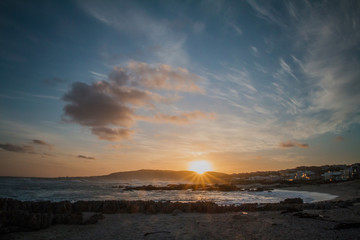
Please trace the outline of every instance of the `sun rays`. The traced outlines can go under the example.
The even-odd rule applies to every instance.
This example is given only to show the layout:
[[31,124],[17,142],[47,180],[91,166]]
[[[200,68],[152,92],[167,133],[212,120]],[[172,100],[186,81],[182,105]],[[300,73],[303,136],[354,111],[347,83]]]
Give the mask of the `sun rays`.
[[205,160],[199,160],[197,161],[193,161],[189,163],[189,167],[188,168],[189,170],[195,172],[189,180],[191,183],[195,184],[195,188],[202,189],[206,189],[207,184],[208,185],[212,185],[218,183],[219,183],[223,184],[227,182],[215,175],[217,175],[213,170],[211,163]]

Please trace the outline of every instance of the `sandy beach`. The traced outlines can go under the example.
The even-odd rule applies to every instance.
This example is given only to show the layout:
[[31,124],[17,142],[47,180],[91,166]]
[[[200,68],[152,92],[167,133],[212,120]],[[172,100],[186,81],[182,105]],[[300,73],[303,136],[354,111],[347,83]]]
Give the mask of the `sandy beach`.
[[324,184],[308,185],[299,185],[301,186],[282,188],[286,190],[301,191],[306,191],[313,192],[326,193],[338,196],[335,200],[344,200],[356,198],[360,198],[360,180],[356,180],[352,181],[343,182],[335,183]]
[[360,228],[341,229],[337,230],[336,227],[339,223],[344,221],[351,222],[355,221],[359,222],[360,215],[360,206],[344,209],[322,210],[305,211],[312,214],[322,216],[317,219],[296,217],[294,213],[268,212],[231,213],[221,214],[182,213],[177,215],[165,214],[148,215],[146,214],[121,214],[105,215],[105,219],[94,225],[59,225],[53,226],[47,229],[35,232],[17,233],[7,235],[2,239],[15,239],[19,240],[32,239],[54,240],[67,239],[71,240],[100,239],[112,240],[119,239],[360,239]]
[[[95,224],[87,225],[55,225],[43,230],[31,232],[22,232],[3,234],[0,239],[29,240],[56,240],[65,239],[74,240],[97,239],[113,240],[118,239],[360,239],[360,203],[358,199],[346,205],[319,209],[308,209],[300,211],[267,211],[237,212],[210,214],[204,213],[184,213],[175,211],[171,214],[146,214],[142,213],[128,214],[104,214],[104,218]],[[304,186],[293,188],[287,188],[290,190],[323,192],[338,195],[338,199],[349,199],[359,198],[359,187],[360,181],[354,181],[334,184]]]

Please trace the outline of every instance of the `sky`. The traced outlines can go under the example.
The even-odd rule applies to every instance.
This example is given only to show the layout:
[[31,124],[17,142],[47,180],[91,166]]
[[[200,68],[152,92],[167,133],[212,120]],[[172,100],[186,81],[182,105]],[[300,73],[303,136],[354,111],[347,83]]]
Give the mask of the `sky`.
[[307,165],[350,164],[360,161],[360,1],[260,1],[256,0],[238,1],[205,0],[191,1],[98,1],[90,0],[68,1],[41,1],[1,0],[0,8],[0,176],[30,176],[45,177],[102,175],[114,172],[147,169],[186,170],[192,161],[208,160],[215,171],[230,173],[277,170]]

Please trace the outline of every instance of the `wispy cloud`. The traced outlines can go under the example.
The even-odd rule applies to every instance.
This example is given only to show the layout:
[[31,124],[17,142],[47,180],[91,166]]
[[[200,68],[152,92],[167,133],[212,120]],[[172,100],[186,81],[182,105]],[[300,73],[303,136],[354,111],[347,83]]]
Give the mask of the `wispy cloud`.
[[278,145],[280,145],[280,147],[285,148],[291,148],[298,147],[303,148],[307,148],[310,146],[306,143],[302,143],[295,141],[285,141],[287,142],[282,142]]
[[242,35],[243,33],[243,32],[239,26],[238,26],[234,23],[230,22],[229,24],[235,32],[237,35]]
[[137,119],[140,120],[152,122],[157,123],[162,123],[183,124],[189,124],[198,119],[208,119],[212,120],[216,118],[216,114],[214,113],[209,113],[197,110],[196,111],[188,112],[181,113],[177,115],[171,115],[167,114],[159,113],[152,117],[142,116],[137,116]]
[[[360,84],[358,80],[360,76],[359,62],[357,58],[353,58],[360,40],[360,35],[356,33],[360,32],[360,25],[353,23],[360,22],[360,16],[354,13],[360,10],[360,5],[356,4],[350,7],[350,2],[335,2],[327,5],[327,14],[322,14],[324,10],[313,4],[308,5],[307,8],[302,8],[304,13],[306,12],[307,16],[298,20],[298,37],[305,43],[301,46],[307,49],[303,59],[302,71],[308,78],[312,80],[309,84],[312,90],[310,97],[310,105],[308,109],[308,113],[313,115],[320,125],[328,125],[327,131],[332,131],[344,129],[351,124],[360,122],[359,116],[360,110],[360,100],[358,92],[360,89]],[[349,12],[345,10],[350,8],[354,10]]]
[[256,57],[260,54],[259,53],[258,49],[254,46],[250,46],[250,49],[253,55]]
[[[208,90],[213,98],[232,109],[233,113],[219,114],[217,126],[211,126],[216,135],[211,139],[221,139],[229,145],[234,139],[238,139],[232,148],[224,146],[229,151],[240,149],[252,151],[262,149],[278,148],[279,144],[283,147],[294,147],[307,148],[306,139],[326,133],[342,131],[352,124],[360,122],[360,100],[359,95],[360,87],[358,79],[360,78],[359,61],[355,55],[357,46],[360,41],[359,28],[360,17],[354,11],[346,12],[349,3],[341,2],[334,2],[330,4],[319,5],[294,2],[285,5],[289,12],[282,15],[264,2],[248,1],[260,17],[267,21],[281,27],[281,31],[295,44],[289,46],[294,52],[289,55],[278,56],[277,61],[271,67],[278,66],[274,71],[267,65],[261,64],[265,69],[259,72],[264,75],[264,81],[259,81],[253,76],[260,76],[246,69],[225,67],[223,72],[210,72],[205,74],[211,81],[213,88]],[[280,19],[284,16],[292,16],[285,26]],[[291,141],[283,141],[283,139],[297,139],[301,142]],[[255,49],[250,47],[250,51],[256,53]],[[258,67],[261,61],[253,65]]]
[[52,77],[54,78],[45,79],[43,82],[47,85],[52,87],[60,85],[67,83],[67,80],[66,80],[62,78],[56,77]]
[[123,128],[119,128],[101,127],[92,127],[91,130],[91,132],[99,138],[99,139],[111,141],[116,141],[121,140],[128,139],[132,136],[131,135],[135,133],[135,131],[129,129]]
[[24,145],[12,144],[7,143],[5,144],[0,144],[0,149],[2,149],[6,151],[21,153],[34,153],[34,151],[33,147],[28,145]]
[[340,136],[338,136],[334,139],[339,142],[344,140],[344,137]]
[[[275,8],[273,4],[266,1],[248,0],[249,4],[262,22],[275,29],[279,29],[279,38],[284,37],[289,44],[285,44],[288,52],[279,50],[277,54],[272,53],[275,61],[268,64],[258,57],[260,48],[266,54],[266,49],[256,42],[248,48],[254,57],[254,67],[257,72],[253,72],[247,63],[239,61],[231,65],[222,64],[223,69],[207,71],[203,74],[211,80],[208,86],[201,88],[207,92],[206,98],[210,105],[217,106],[219,110],[217,118],[194,128],[188,126],[189,132],[184,130],[181,137],[177,137],[182,148],[190,150],[192,142],[202,142],[215,151],[235,151],[240,150],[253,151],[279,147],[279,143],[307,148],[306,138],[344,129],[351,124],[360,122],[359,112],[360,100],[357,93],[359,88],[359,76],[358,61],[353,53],[357,52],[356,45],[359,41],[359,18],[356,14],[345,11],[347,2],[334,2],[330,4],[319,5],[307,2],[286,2],[281,8]],[[178,62],[169,60],[160,56],[167,51],[157,49],[157,62],[175,62],[174,67],[185,59],[189,61],[185,48],[187,36],[170,27],[173,22],[156,18],[136,9],[132,9],[127,13],[102,7],[98,8],[85,2],[83,7],[90,15],[107,25],[134,36],[142,36],[147,42],[164,44],[169,51],[172,45],[175,58],[182,59]],[[185,112],[158,112],[159,100],[147,92],[149,105],[140,105],[146,101],[135,98],[137,102],[135,112],[143,107],[154,107],[146,117],[148,121],[161,122],[183,119]],[[152,66],[146,65],[144,72],[147,77],[140,81],[135,81],[139,86],[133,85],[127,87],[140,87],[154,93],[159,91],[168,90],[167,81],[159,76],[166,71],[158,65],[159,75],[154,74]],[[110,76],[118,85],[130,83],[127,73],[131,68],[121,67]],[[236,33],[245,35],[238,22],[232,21],[234,25],[224,22]],[[137,121],[135,113],[131,113],[131,127]],[[179,80],[178,91],[189,89],[189,84],[185,88]],[[271,45],[269,36],[264,35],[265,45]],[[302,142],[287,142],[283,139],[297,139]],[[145,142],[140,133],[135,137]],[[133,67],[140,69],[141,64],[135,63]],[[195,85],[199,86],[198,82],[194,81]],[[156,143],[147,143],[152,146]],[[202,91],[191,91],[197,93]]]
[[42,150],[38,147],[44,146],[48,147],[49,150],[51,150],[53,146],[50,144],[42,140],[36,139],[32,139],[34,140],[31,140],[30,144],[9,144],[11,143],[0,144],[0,149],[2,149],[6,151],[21,153],[39,154],[44,155],[48,153],[40,152],[38,152]]
[[42,140],[37,139],[33,139],[32,142],[32,143],[36,145],[45,146],[49,148],[50,149],[52,149],[53,145],[46,142]]
[[61,97],[51,95],[43,94],[31,93],[25,92],[21,92],[17,91],[16,90],[15,95],[18,95],[22,97],[38,98],[43,99],[55,100],[59,100],[60,98]]
[[101,80],[108,78],[107,77],[107,75],[105,74],[100,73],[92,71],[89,71],[89,73],[90,73],[96,78],[94,79]]
[[277,24],[277,25],[284,26],[284,24],[283,22],[278,15],[276,11],[272,5],[270,5],[268,1],[261,1],[261,3],[258,2],[260,1],[252,0],[247,0],[247,1],[249,4],[254,10],[257,13],[259,17],[270,23]]
[[95,158],[90,156],[81,155],[77,155],[77,158],[80,158],[90,160],[95,160]]
[[[184,47],[187,37],[187,36],[184,32],[178,31],[174,27],[174,23],[165,19],[159,19],[150,15],[129,2],[124,2],[120,4],[115,4],[111,2],[101,2],[101,3],[94,1],[79,1],[84,11],[101,22],[123,33],[124,32],[133,37],[139,44],[139,48],[145,44],[138,39],[144,39],[147,46],[162,46],[153,52],[157,61],[175,66],[187,66],[189,59],[188,55]],[[194,31],[202,31],[203,26],[200,22],[194,26]]]

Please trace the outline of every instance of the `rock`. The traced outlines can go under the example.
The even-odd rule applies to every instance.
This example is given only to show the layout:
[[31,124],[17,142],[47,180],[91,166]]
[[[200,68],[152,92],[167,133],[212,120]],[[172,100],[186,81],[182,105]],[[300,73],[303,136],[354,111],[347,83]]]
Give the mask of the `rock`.
[[68,214],[54,214],[52,221],[52,224],[66,224],[68,218]]
[[99,221],[98,220],[104,219],[104,218],[103,214],[99,213],[89,212],[84,212],[83,215],[82,224],[95,224]]
[[177,216],[179,214],[183,213],[181,210],[177,209],[176,209],[170,214],[173,216]]
[[66,216],[65,224],[74,225],[82,224],[83,222],[83,217],[82,213],[74,213]]
[[78,212],[93,211],[92,208],[90,211],[91,206],[92,206],[95,204],[91,201],[78,201],[72,204],[72,211],[74,212]]
[[360,228],[360,222],[353,222],[351,223],[340,223],[335,226],[334,229],[338,230],[341,229],[358,228]]
[[145,210],[144,208],[145,213],[152,214],[158,213],[157,212],[156,206],[155,202],[151,201],[147,202],[145,205]]
[[241,204],[240,207],[240,211],[256,211],[258,207],[258,204],[256,203],[243,203],[245,204]]
[[29,231],[38,230],[46,228],[50,226],[52,222],[52,217],[53,217],[51,213],[31,213],[27,211],[19,210],[15,210],[11,211],[7,211],[1,212],[0,217],[0,232],[3,233],[17,231]]
[[44,213],[34,213],[32,214],[31,214],[26,226],[29,230],[38,230],[42,229],[47,228],[51,225],[52,221],[52,214]]
[[59,202],[55,202],[51,204],[52,206],[52,212],[55,214],[70,214],[72,211],[72,204],[68,201],[63,201]]
[[303,200],[300,198],[289,198],[285,199],[286,200],[280,202],[280,203],[285,204],[303,204]]
[[100,211],[97,209],[93,212],[102,212],[106,214],[123,213],[130,212],[131,205],[135,204],[133,203],[135,202],[127,201],[121,201],[111,200],[107,200],[102,203],[102,210]]
[[296,213],[292,216],[296,216],[300,218],[313,218],[311,219],[321,218],[320,215],[316,214],[314,214],[306,212],[300,212]]
[[[37,213],[52,213],[52,205],[50,201],[43,201],[39,202],[29,202],[28,209],[30,212]],[[27,204],[26,201],[25,204]]]

